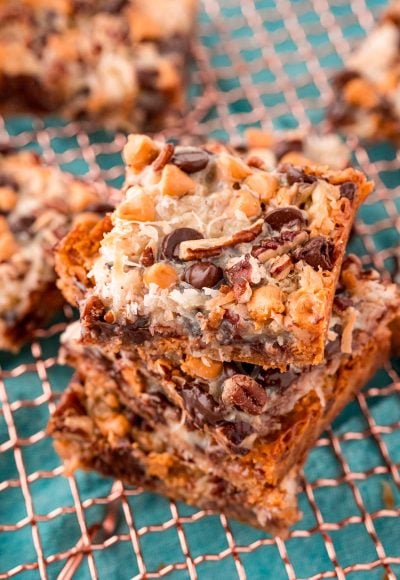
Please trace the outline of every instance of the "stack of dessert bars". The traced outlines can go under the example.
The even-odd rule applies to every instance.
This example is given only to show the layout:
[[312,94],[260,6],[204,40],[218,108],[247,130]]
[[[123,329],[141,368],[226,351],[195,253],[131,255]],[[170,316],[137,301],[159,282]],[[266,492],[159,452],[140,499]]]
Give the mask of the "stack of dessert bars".
[[297,138],[279,142],[271,135],[252,133],[250,148],[235,148],[215,142],[195,147],[159,142],[143,135],[130,135],[124,150],[126,177],[120,200],[113,212],[98,220],[81,220],[58,246],[57,263],[60,287],[69,303],[80,306],[80,322],[71,326],[63,337],[63,356],[77,371],[48,427],[68,470],[85,467],[202,508],[219,511],[283,537],[299,517],[296,499],[299,474],[308,452],[319,435],[389,355],[392,322],[399,305],[398,289],[371,269],[364,271],[358,258],[344,254],[356,211],[372,188],[362,173],[350,167],[336,138],[317,143]]

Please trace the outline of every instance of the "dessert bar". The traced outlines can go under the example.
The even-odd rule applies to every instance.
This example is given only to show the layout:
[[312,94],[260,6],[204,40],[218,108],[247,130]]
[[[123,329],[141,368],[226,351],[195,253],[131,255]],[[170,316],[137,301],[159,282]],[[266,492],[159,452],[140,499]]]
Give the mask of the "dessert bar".
[[0,2],[0,113],[27,111],[58,114],[71,119],[90,118],[112,128],[135,129],[159,129],[176,122],[178,114],[184,107],[190,39],[193,32],[196,13],[196,0],[59,0],[8,0]]
[[63,340],[64,358],[77,369],[77,375],[50,423],[50,431],[56,440],[56,448],[72,470],[79,467],[96,469],[101,472],[204,508],[226,511],[227,514],[272,532],[284,535],[288,526],[298,518],[294,502],[295,476],[320,433],[369,379],[388,356],[391,336],[390,325],[399,306],[398,287],[380,281],[376,272],[362,270],[358,259],[351,256],[346,259],[336,294],[325,351],[324,364],[306,369],[291,366],[284,372],[235,362],[225,363],[178,353],[157,356],[140,347],[135,357],[124,351],[111,355],[94,346],[85,346],[78,340],[79,328],[71,326]]
[[38,328],[62,306],[64,300],[56,286],[56,275],[54,269],[54,247],[61,238],[66,235],[71,226],[77,226],[79,222],[96,223],[103,212],[113,208],[106,203],[106,192],[101,193],[93,186],[62,172],[57,168],[45,165],[36,154],[29,152],[6,152],[0,153],[0,283],[2,290],[0,298],[0,349],[16,351],[31,335],[33,330]]
[[400,4],[394,0],[373,29],[349,58],[345,64],[345,68],[336,74],[333,79],[334,96],[327,114],[328,121],[332,129],[339,130],[364,138],[381,140],[387,138],[398,141],[400,126],[400,102],[399,98],[400,78],[398,73],[400,61],[399,45],[400,41]]
[[[400,304],[396,285],[383,283],[375,271],[362,271],[358,258],[351,256],[346,259],[337,290],[322,364],[304,369],[289,365],[284,372],[244,363],[217,361],[176,351],[159,354],[140,347],[136,355],[122,350],[113,356],[96,347],[83,345],[79,340],[79,328],[72,327],[63,340],[64,357],[85,379],[89,374],[98,386],[105,381],[134,412],[152,423],[155,429],[167,422],[167,429],[182,453],[188,451],[185,446],[193,444],[204,449],[216,458],[223,457],[223,469],[236,473],[238,464],[243,466],[244,486],[249,476],[246,466],[262,476],[261,481],[275,486],[294,464],[300,460],[326,424],[330,422],[353,395],[370,377],[387,356],[391,338],[390,325]],[[250,481],[252,488],[256,489],[257,481]],[[236,474],[236,483],[242,478],[242,474]]]
[[[262,157],[251,155],[245,159],[225,146],[216,143],[201,147],[185,147],[157,142],[143,135],[130,136],[124,151],[127,173],[123,199],[112,215],[109,232],[104,235],[88,276],[91,287],[80,302],[83,333],[87,344],[99,344],[111,350],[135,349],[142,343],[159,352],[183,348],[219,360],[236,360],[284,369],[290,363],[300,365],[317,364],[323,360],[325,340],[337,281],[344,252],[356,210],[373,186],[355,169],[333,170],[320,166],[282,164],[272,171],[265,170]],[[63,275],[69,266],[68,255],[64,250],[59,270],[63,287],[70,283]]]
[[286,535],[289,527],[299,519],[296,496],[298,486],[296,469],[286,475],[280,485],[274,486],[262,484],[262,496],[256,498],[251,491],[237,487],[234,480],[228,478],[222,469],[215,471],[215,460],[205,454],[196,453],[196,448],[192,448],[194,455],[180,453],[170,445],[171,439],[164,426],[147,420],[120,401],[115,390],[102,375],[100,383],[89,375],[85,377],[74,377],[50,423],[50,432],[55,439],[55,448],[66,463],[67,474],[78,468],[94,469],[105,475],[121,479],[126,484],[143,487],[146,491],[155,491],[172,499],[184,501],[203,509],[218,511],[254,526],[261,527],[276,535]]

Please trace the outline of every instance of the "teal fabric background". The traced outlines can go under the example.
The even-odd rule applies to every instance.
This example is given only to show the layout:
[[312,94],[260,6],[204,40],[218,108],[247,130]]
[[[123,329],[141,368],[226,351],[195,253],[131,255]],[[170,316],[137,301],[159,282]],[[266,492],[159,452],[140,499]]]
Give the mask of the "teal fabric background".
[[[400,495],[399,491],[400,441],[400,360],[394,360],[381,370],[356,401],[350,404],[310,454],[305,470],[306,489],[299,498],[304,516],[286,542],[276,541],[263,533],[230,520],[227,526],[219,516],[198,516],[198,511],[181,504],[176,507],[180,525],[176,525],[174,509],[163,497],[125,490],[125,512],[120,511],[116,532],[101,546],[102,539],[92,552],[93,564],[85,557],[74,577],[80,580],[96,576],[124,580],[141,574],[128,526],[127,513],[133,518],[144,569],[150,574],[161,574],[176,580],[190,578],[188,558],[200,579],[247,577],[251,579],[322,578],[377,579],[400,577]],[[347,49],[365,35],[384,2],[312,2],[205,0],[198,23],[201,45],[197,47],[190,97],[193,103],[189,117],[191,133],[226,138],[240,135],[246,127],[264,123],[279,129],[320,123],[328,96],[322,70],[328,75],[341,64]],[[24,348],[18,356],[0,355],[4,386],[1,392],[0,438],[0,579],[11,571],[24,579],[58,576],[82,536],[82,528],[103,520],[113,482],[93,474],[78,473],[73,480],[62,477],[60,463],[44,431],[53,405],[73,372],[57,364],[59,319],[50,327],[47,336]],[[396,151],[388,144],[363,148],[354,137],[348,141],[354,152],[354,159],[377,183],[377,191],[361,210],[350,248],[376,267],[395,273],[399,239],[400,173]],[[81,175],[96,176],[96,172],[114,186],[121,184],[122,168],[119,153],[121,138],[103,131],[79,131],[57,119],[48,119],[44,125],[37,119],[24,117],[6,121],[0,132],[0,140],[9,135],[13,144],[41,151],[65,170]],[[39,570],[35,533],[45,555]],[[182,549],[182,532],[190,552],[187,560]],[[293,105],[295,97],[303,103],[301,110]]]

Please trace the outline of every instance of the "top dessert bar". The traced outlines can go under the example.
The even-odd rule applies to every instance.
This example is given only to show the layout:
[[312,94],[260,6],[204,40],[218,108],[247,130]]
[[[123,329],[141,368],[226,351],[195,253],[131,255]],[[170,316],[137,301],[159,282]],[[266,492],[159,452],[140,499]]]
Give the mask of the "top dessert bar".
[[[346,244],[356,209],[370,191],[372,185],[355,169],[333,170],[323,167],[281,165],[275,170],[266,172],[262,158],[252,154],[243,158],[221,144],[210,144],[204,147],[184,147],[156,142],[145,136],[130,136],[124,151],[127,173],[124,198],[113,214],[88,275],[92,287],[80,303],[84,339],[87,343],[102,344],[109,350],[129,349],[144,344],[159,351],[170,351],[183,346],[189,352],[206,354],[214,359],[243,361],[273,367],[286,368],[287,364],[307,365],[321,363],[336,284]],[[62,265],[59,270],[63,279]]]
[[36,112],[57,113],[70,118],[92,118],[110,127],[137,129],[160,128],[174,122],[184,103],[186,72],[189,54],[189,42],[196,16],[196,0],[3,0],[0,4],[0,112],[11,112],[29,109]]
[[372,31],[353,53],[345,64],[345,68],[333,78],[334,97],[328,111],[328,121],[332,127],[363,138],[380,139],[388,138],[398,141],[400,126],[400,101],[399,97],[400,79],[399,73],[400,61],[399,45],[400,41],[400,2],[392,2]]
[[8,153],[0,153],[0,283],[1,287],[0,302],[0,349],[17,350],[36,328],[40,327],[63,303],[61,295],[56,286],[56,275],[54,269],[54,246],[68,232],[69,228],[84,220],[86,224],[95,222],[103,212],[111,208],[105,202],[106,196],[91,185],[44,164],[33,152]]

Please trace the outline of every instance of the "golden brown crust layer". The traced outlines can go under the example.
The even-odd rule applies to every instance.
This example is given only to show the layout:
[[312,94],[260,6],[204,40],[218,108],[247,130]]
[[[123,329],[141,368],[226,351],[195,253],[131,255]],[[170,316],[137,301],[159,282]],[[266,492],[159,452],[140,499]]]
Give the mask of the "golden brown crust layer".
[[56,271],[59,277],[57,284],[67,301],[75,307],[84,296],[86,291],[90,286],[90,282],[87,275],[91,268],[99,249],[101,240],[106,232],[110,231],[112,224],[109,216],[102,218],[98,216],[90,216],[90,218],[81,222],[74,228],[67,235],[58,245],[55,257],[55,265]]
[[112,440],[100,432],[93,421],[93,416],[87,413],[85,397],[85,388],[80,381],[76,380],[71,383],[48,427],[55,440],[55,448],[65,462],[69,472],[77,468],[95,469],[104,474],[122,479],[126,484],[143,486],[146,490],[155,491],[173,499],[184,501],[200,508],[223,512],[246,523],[263,529],[275,535],[286,536],[289,527],[299,519],[295,496],[297,475],[297,470],[293,470],[280,486],[271,486],[264,483],[258,495],[237,487],[233,481],[215,472],[213,462],[200,465],[173,452],[166,450],[161,441],[156,442],[156,437],[149,426],[142,428],[133,428],[129,438]]
[[[146,399],[128,411],[126,394],[122,396],[110,372],[106,372],[90,360],[80,360],[81,380],[73,383],[50,423],[50,432],[55,437],[57,450],[72,470],[78,467],[97,470],[125,481],[207,509],[222,510],[238,519],[283,536],[289,526],[297,520],[298,514],[284,479],[290,470],[295,472],[303,463],[310,448],[324,429],[372,375],[388,354],[390,346],[390,331],[383,326],[376,334],[375,339],[368,342],[359,356],[351,358],[338,372],[337,376],[321,386],[319,397],[314,390],[306,395],[285,419],[280,430],[254,446],[247,454],[241,457],[225,455],[219,456],[208,455],[189,445],[183,448],[178,445],[176,438],[157,416],[138,419],[143,412],[146,417]],[[131,375],[128,401],[141,394],[143,386],[140,377]],[[214,494],[214,484],[218,486],[218,499]],[[274,515],[265,519],[265,513],[272,511]],[[212,473],[213,477],[207,479],[204,473]],[[103,392],[101,384],[109,386]],[[163,416],[168,419],[168,411],[164,411]],[[326,401],[322,405],[321,392]],[[123,380],[129,380],[126,372]],[[192,453],[194,458],[187,462]]]

